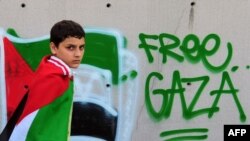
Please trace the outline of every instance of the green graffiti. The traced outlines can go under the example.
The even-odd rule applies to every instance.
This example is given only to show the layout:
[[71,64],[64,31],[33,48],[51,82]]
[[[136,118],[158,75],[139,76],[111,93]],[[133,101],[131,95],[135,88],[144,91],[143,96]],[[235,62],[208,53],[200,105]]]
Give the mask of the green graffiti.
[[191,140],[203,140],[207,139],[208,136],[206,135],[202,135],[198,136],[188,136],[176,137],[169,139],[163,141],[176,141]]
[[[220,108],[218,107],[217,107],[219,100],[222,94],[230,94],[232,95],[239,112],[240,116],[240,120],[243,122],[246,121],[246,116],[241,105],[239,100],[237,96],[237,92],[240,90],[234,88],[234,86],[231,79],[230,78],[229,74],[227,73],[229,72],[223,72],[222,80],[219,90],[217,90],[211,91],[210,95],[216,95],[216,97],[212,106],[212,108]],[[215,111],[210,111],[208,116],[211,117],[213,116],[214,112]],[[227,82],[229,89],[227,90],[224,89],[224,87]]]
[[156,50],[159,48],[156,46],[148,44],[146,40],[148,39],[148,40],[152,39],[153,40],[158,40],[159,37],[156,35],[149,35],[141,33],[139,36],[139,38],[141,42],[141,44],[139,44],[139,48],[143,48],[145,51],[148,58],[148,60],[151,64],[154,60],[153,55],[152,55],[150,50]]
[[[215,72],[219,72],[223,70],[227,67],[230,62],[232,58],[233,50],[232,44],[231,43],[227,43],[228,55],[224,63],[219,66],[213,66],[207,59],[207,56],[211,56],[215,54],[219,48],[220,44],[220,38],[215,34],[211,34],[207,36],[204,40],[201,46],[201,51],[202,49],[201,53],[205,56],[206,56],[206,57],[202,57],[202,61],[203,63],[206,67],[207,68],[211,71]],[[211,50],[207,50],[206,47],[207,43],[211,40],[215,40],[215,45],[213,49]]]
[[232,73],[233,72],[236,72],[237,71],[239,67],[237,66],[235,66],[231,68]]
[[[224,62],[217,66],[210,62],[208,58],[213,56],[214,55],[219,51],[219,46],[220,48],[221,41],[219,36],[215,34],[210,34],[206,36],[202,42],[200,40],[196,35],[192,34],[187,35],[183,40],[182,43],[179,38],[173,35],[165,33],[160,34],[159,36],[157,35],[149,35],[142,33],[138,35],[140,40],[139,48],[144,50],[148,59],[149,63],[153,63],[154,61],[153,51],[157,51],[161,54],[162,58],[162,62],[163,64],[167,63],[168,59],[167,57],[170,57],[179,62],[183,62],[184,60],[185,59],[191,63],[195,63],[202,62],[203,64],[209,71],[214,72],[220,72],[224,70],[229,64],[232,58],[233,52],[233,48],[231,43],[229,41],[227,44],[227,49],[228,51]],[[182,55],[181,55],[176,52],[176,50],[179,46],[179,50],[184,54]],[[155,44],[151,42],[156,41],[159,40],[159,45]],[[211,42],[214,42],[213,46],[209,46]]]
[[121,78],[121,82],[122,80],[123,82],[127,80],[128,78],[128,76],[127,75],[123,75]]
[[[201,59],[201,54],[197,52],[199,52],[200,45],[200,41],[198,37],[197,36],[193,34],[190,34],[188,35],[184,38],[181,46],[180,47],[180,48],[183,52],[184,56],[186,57],[188,61],[192,63],[196,63],[200,61]],[[193,43],[191,47],[190,46],[191,42],[190,44],[191,41]]]
[[132,70],[127,74],[122,75],[120,79],[122,81],[120,82],[125,82],[130,78],[132,80],[136,78],[138,74],[137,71],[133,70]]
[[100,34],[101,33],[88,33],[87,31],[86,36],[86,44],[84,57],[82,61],[83,64],[87,64],[96,66],[97,67],[109,70],[112,72],[112,76],[113,82],[114,84],[118,84],[120,78],[119,77],[119,59],[118,46],[116,37],[112,35],[108,35],[104,33]]
[[[200,86],[199,86],[197,91],[189,106],[189,108],[188,106],[185,114],[187,116],[183,116],[187,119],[190,119],[204,113],[206,113],[210,111],[219,111],[215,108],[207,108],[201,109],[194,111],[194,108],[200,97],[201,96],[204,89],[207,85],[209,81],[210,80],[208,76],[200,76],[202,77],[188,78],[183,78],[180,80],[184,83],[199,83],[200,81]],[[179,78],[180,78],[180,76],[179,72],[175,72],[177,73]]]
[[[192,63],[196,63],[200,61],[202,61],[205,67],[209,70],[213,72],[219,72],[225,69],[228,65],[229,64],[232,57],[232,47],[231,43],[229,43],[227,44],[228,52],[227,58],[225,60],[220,66],[216,66],[209,62],[207,58],[214,55],[218,50],[221,42],[219,36],[215,34],[210,34],[206,36],[202,43],[201,44],[199,39],[196,35],[192,34],[190,34],[185,37],[181,46],[179,46],[187,60]],[[211,49],[207,49],[208,43],[214,41],[214,45]],[[189,45],[191,44],[192,46]]]
[[145,98],[147,110],[149,111],[149,114],[152,118],[153,119],[157,121],[161,120],[163,117],[163,112],[167,110],[167,105],[168,97],[166,91],[163,89],[157,89],[152,92],[154,94],[152,95],[161,94],[163,97],[163,102],[161,108],[159,112],[155,111],[154,107],[151,101],[150,94],[150,80],[154,78],[156,78],[160,80],[164,79],[163,78],[163,77],[160,73],[156,72],[153,72],[149,74],[146,81],[145,88]]
[[138,74],[136,70],[132,70],[130,74],[130,76],[133,80],[134,79],[136,78]]
[[[172,51],[170,51],[176,48],[177,48],[180,43],[180,40],[175,36],[170,34],[162,33],[161,35],[160,33],[159,39],[160,43],[160,47],[159,51],[162,55],[163,58],[162,63],[166,63],[167,61],[167,56],[171,56],[171,57],[176,59],[179,62],[183,62],[184,59],[185,58]],[[173,42],[174,43],[169,44],[165,44],[164,41],[167,39]]]
[[[176,130],[164,131],[160,133],[160,137],[165,138],[169,138],[164,140],[166,141],[172,141],[189,140],[202,140],[207,139],[208,135],[205,134],[208,132],[208,129],[204,128],[191,128],[189,129],[182,129]],[[192,134],[190,135],[185,135],[187,134]],[[184,134],[184,136],[182,135],[180,134]],[[194,134],[198,134],[198,135],[196,135]],[[199,134],[203,134],[201,135],[199,135]]]
[[[151,90],[151,81],[156,79],[162,82],[164,78],[162,74],[158,72],[151,72],[148,76],[146,80],[145,87],[145,100],[146,106],[148,113],[153,120],[159,121],[170,116],[175,97],[178,94],[181,102],[183,118],[187,119],[191,119],[204,114],[208,114],[208,117],[211,118],[215,112],[219,112],[219,107],[217,107],[220,98],[222,94],[231,94],[237,107],[240,114],[240,119],[242,122],[246,121],[246,116],[241,105],[237,95],[238,90],[234,88],[233,84],[228,73],[224,71],[221,80],[221,84],[218,90],[212,90],[210,95],[217,95],[211,107],[200,109],[197,108],[196,104],[199,100],[205,87],[206,87],[209,82],[209,76],[203,76],[191,78],[182,78],[178,70],[173,72],[172,85],[170,89],[162,88],[158,88]],[[181,84],[192,83],[199,83],[200,85],[189,105],[187,105],[185,97],[185,87]],[[153,107],[152,97],[156,95],[162,95],[162,103],[159,111],[155,111],[157,110]],[[230,89],[228,91],[224,88],[226,81]]]

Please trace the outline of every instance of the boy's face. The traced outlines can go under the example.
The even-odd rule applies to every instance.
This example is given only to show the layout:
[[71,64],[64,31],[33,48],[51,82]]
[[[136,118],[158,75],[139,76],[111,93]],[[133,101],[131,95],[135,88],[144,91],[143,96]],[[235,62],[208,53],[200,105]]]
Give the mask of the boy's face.
[[76,68],[79,66],[84,54],[85,40],[84,38],[79,39],[74,37],[69,37],[60,43],[59,44],[57,48],[53,42],[50,43],[50,45],[51,51],[53,55],[54,55],[63,61],[71,68]]

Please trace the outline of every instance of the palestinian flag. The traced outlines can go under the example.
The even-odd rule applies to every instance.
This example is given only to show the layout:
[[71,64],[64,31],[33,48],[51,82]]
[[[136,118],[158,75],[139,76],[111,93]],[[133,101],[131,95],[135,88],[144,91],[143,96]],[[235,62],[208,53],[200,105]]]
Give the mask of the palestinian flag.
[[[41,63],[37,69],[37,73],[29,66],[16,49],[14,43],[5,37],[1,37],[1,49],[1,54],[5,54],[3,59],[1,57],[1,62],[4,59],[4,69],[5,77],[7,113],[6,116],[8,120],[12,117],[14,112],[17,108],[28,89],[28,95],[23,112],[19,118],[11,135],[10,141],[43,141],[47,140],[54,141],[67,141],[70,135],[70,124],[73,99],[73,84],[70,78],[72,74],[67,65],[59,59],[55,57],[47,56],[43,58]],[[4,112],[0,114],[4,116]]]

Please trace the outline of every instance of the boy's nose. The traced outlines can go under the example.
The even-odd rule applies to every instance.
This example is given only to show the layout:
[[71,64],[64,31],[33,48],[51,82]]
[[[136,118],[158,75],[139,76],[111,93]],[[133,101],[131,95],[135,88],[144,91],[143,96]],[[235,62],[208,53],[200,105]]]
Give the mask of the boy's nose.
[[83,53],[80,49],[76,49],[74,53],[75,56],[81,56],[82,52]]

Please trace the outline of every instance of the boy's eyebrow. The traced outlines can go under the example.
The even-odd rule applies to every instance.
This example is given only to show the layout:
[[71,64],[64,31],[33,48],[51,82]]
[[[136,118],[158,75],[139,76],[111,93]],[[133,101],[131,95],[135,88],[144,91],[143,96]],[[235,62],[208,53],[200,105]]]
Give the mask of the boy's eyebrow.
[[73,44],[70,43],[65,46],[74,46],[75,47],[77,45]]
[[[77,45],[69,43],[70,44],[65,45],[68,47],[68,46],[77,47]],[[85,47],[85,44],[81,44],[80,47]]]
[[73,46],[78,46],[76,44],[70,43],[65,44],[68,46],[70,45]]
[[85,43],[84,43],[80,45],[80,47],[84,47],[85,45]]

